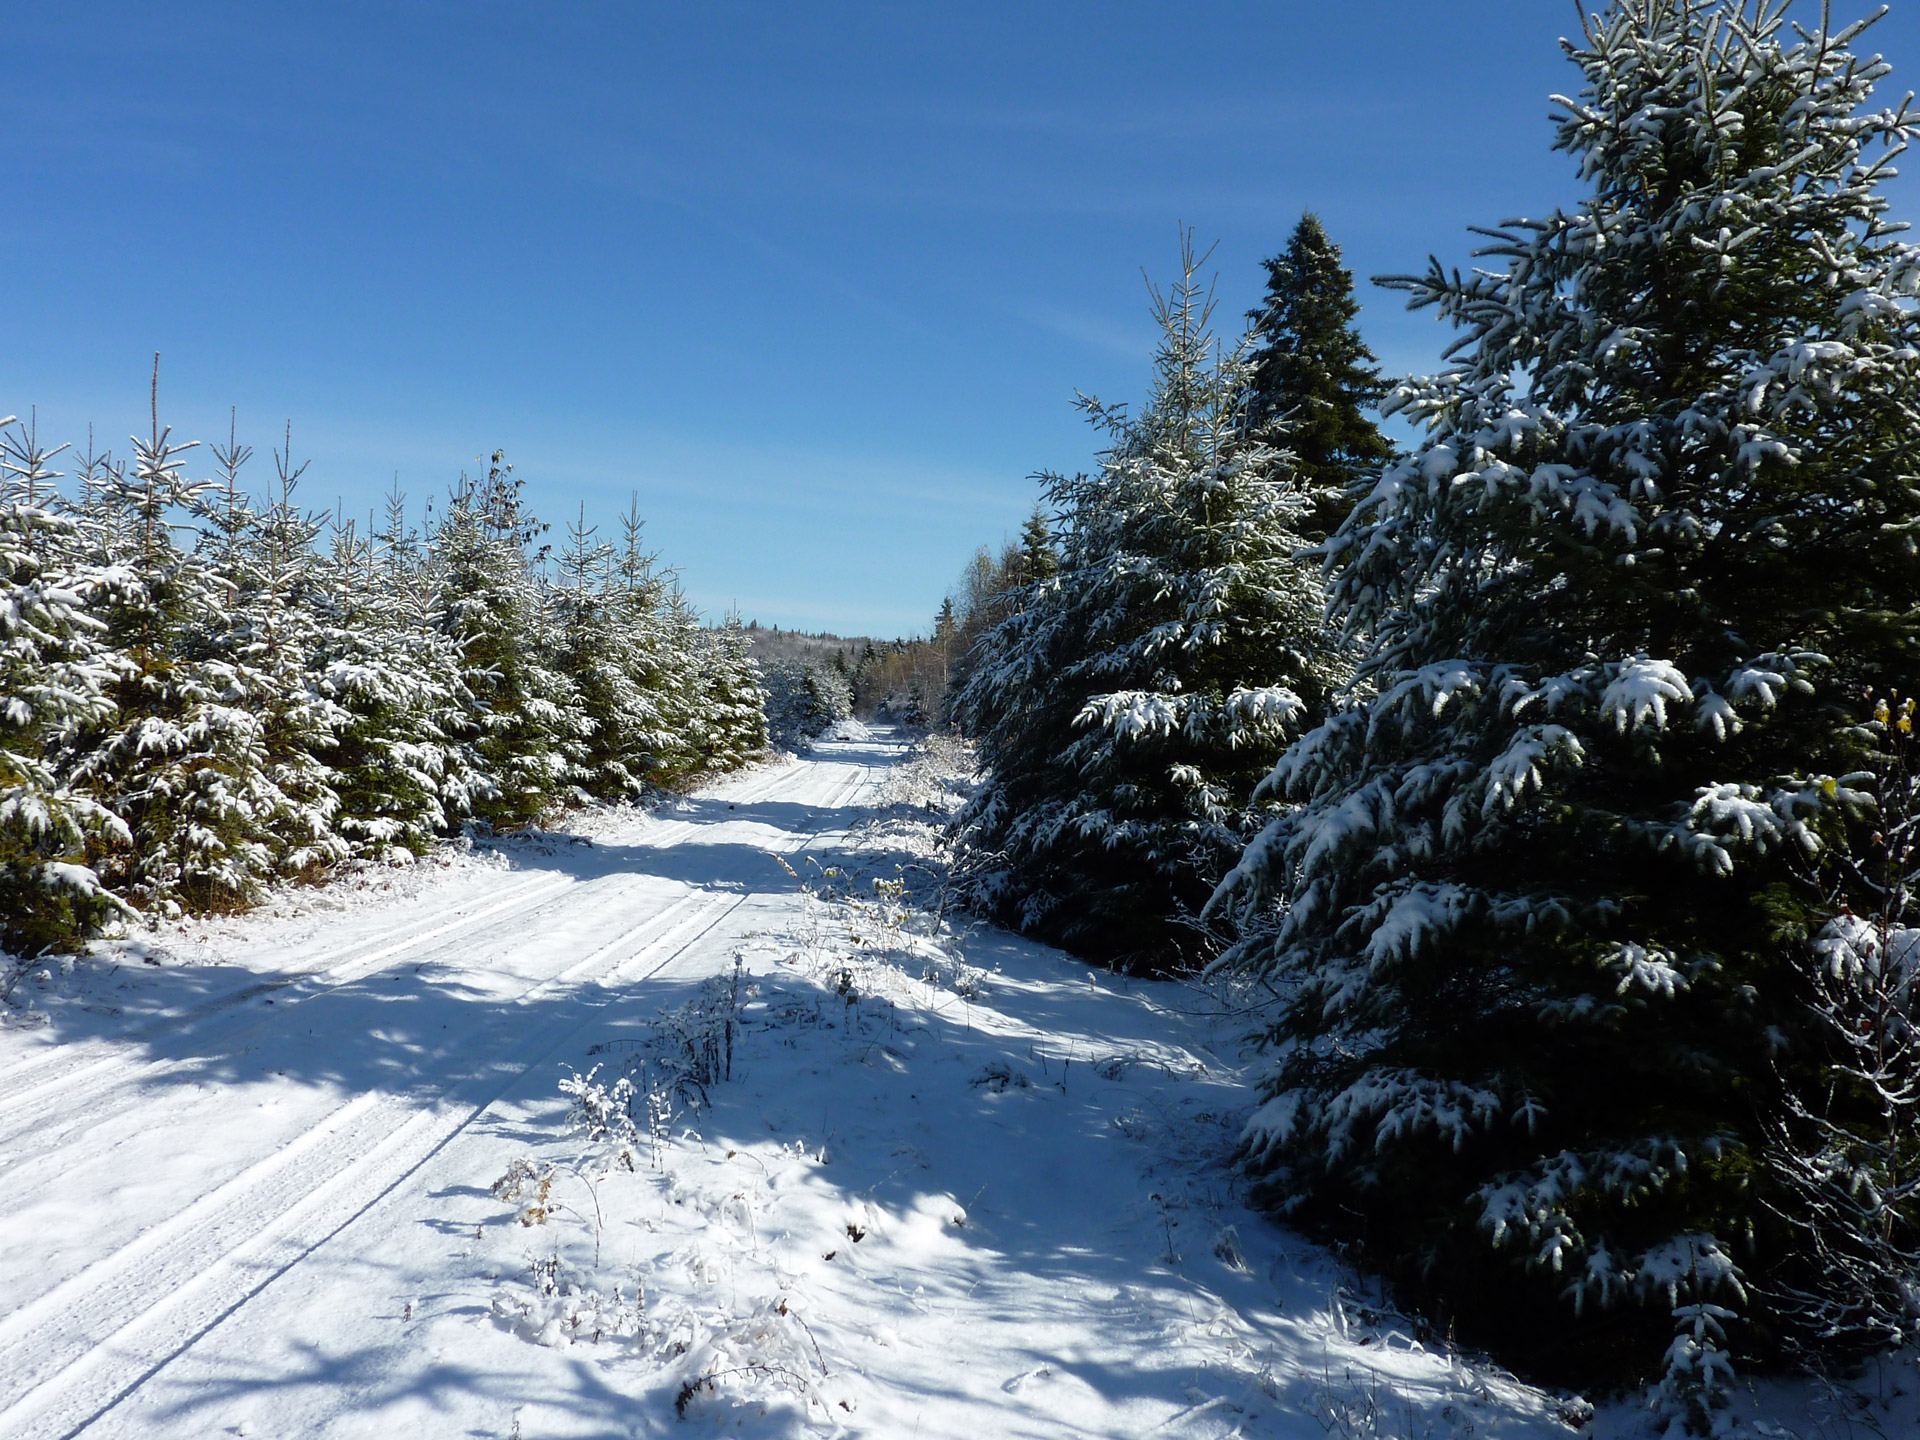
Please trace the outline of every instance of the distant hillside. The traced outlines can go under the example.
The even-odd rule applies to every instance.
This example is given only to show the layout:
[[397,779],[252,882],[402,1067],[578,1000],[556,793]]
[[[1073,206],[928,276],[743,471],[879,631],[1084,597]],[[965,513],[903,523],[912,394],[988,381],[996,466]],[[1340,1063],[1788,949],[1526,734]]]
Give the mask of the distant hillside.
[[851,673],[869,642],[878,650],[892,642],[873,640],[866,636],[844,637],[823,632],[814,634],[776,628],[764,628],[756,624],[745,627],[752,646],[751,655],[762,664],[790,660],[809,660],[830,664],[835,654],[843,655],[846,669]]
[[947,646],[919,638],[880,640],[867,637],[790,631],[751,625],[745,627],[751,643],[750,655],[763,665],[800,661],[832,667],[837,656],[852,685],[855,714],[864,719],[883,717],[917,724],[937,719],[942,712],[950,659]]

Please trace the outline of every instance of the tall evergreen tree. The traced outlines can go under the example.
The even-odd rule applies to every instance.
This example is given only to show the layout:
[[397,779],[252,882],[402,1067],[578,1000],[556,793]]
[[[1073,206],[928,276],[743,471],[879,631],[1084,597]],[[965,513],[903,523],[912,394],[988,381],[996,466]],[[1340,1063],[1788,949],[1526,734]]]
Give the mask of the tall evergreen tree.
[[1083,407],[1111,442],[1093,476],[1046,476],[1047,502],[1067,526],[1057,572],[1011,593],[1010,613],[982,638],[956,709],[963,728],[978,739],[991,777],[956,822],[969,854],[961,875],[970,903],[997,919],[1116,966],[1162,971],[1182,968],[1209,950],[1196,913],[1255,823],[1252,795],[1267,756],[1292,725],[1317,711],[1341,676],[1341,663],[1322,626],[1318,573],[1294,559],[1304,498],[1291,486],[1282,456],[1244,423],[1247,388],[1243,353],[1220,356],[1208,327],[1211,302],[1195,278],[1198,262],[1187,244],[1179,283],[1153,300],[1162,332],[1152,398],[1137,416],[1087,399]]
[[476,804],[476,812],[502,829],[536,822],[550,806],[569,772],[565,682],[544,663],[541,599],[530,570],[529,548],[546,527],[528,512],[523,499],[524,484],[496,450],[483,480],[463,480],[434,539],[438,566],[435,605],[437,627],[456,644],[461,657],[462,683],[475,702],[470,719],[474,746],[492,787]]
[[48,510],[58,476],[32,430],[7,432],[0,453],[0,724],[0,947],[31,956],[51,945],[70,942],[116,905],[87,861],[90,851],[132,841],[124,825],[105,807],[71,789],[60,769],[61,752],[78,730],[104,722],[113,710],[108,695],[118,667],[101,642],[101,624],[86,613],[87,577],[62,573],[61,560],[75,527]]
[[112,716],[74,737],[69,774],[75,787],[121,817],[132,841],[95,857],[95,868],[120,895],[163,912],[244,906],[276,870],[261,821],[285,803],[269,778],[260,725],[231,663],[208,649],[207,638],[226,626],[229,591],[206,556],[176,543],[183,516],[195,512],[208,485],[185,478],[183,456],[195,446],[176,443],[157,417],[157,356],[150,435],[135,439],[133,468],[107,467],[96,476],[91,506],[80,515],[81,537],[99,571],[93,587],[94,607],[106,626],[104,641],[121,659],[112,689]]
[[1366,413],[1388,394],[1374,357],[1357,332],[1353,277],[1316,214],[1303,214],[1282,253],[1265,261],[1269,285],[1261,306],[1247,314],[1258,342],[1250,360],[1252,396],[1246,415],[1251,426],[1283,425],[1297,483],[1314,502],[1301,527],[1306,537],[1317,542],[1336,528],[1356,498],[1355,486],[1372,477],[1393,455],[1392,447]]
[[[1824,1185],[1841,1224],[1854,1181],[1895,1195],[1920,1158],[1910,1135],[1882,1170],[1806,1167],[1791,1187],[1770,1158],[1796,1095],[1822,1095],[1822,1121],[1855,1136],[1883,1119],[1832,1054],[1807,978],[1866,949],[1834,927],[1889,911],[1857,862],[1881,840],[1886,694],[1920,690],[1920,531],[1918,251],[1897,239],[1880,188],[1910,118],[1865,107],[1886,65],[1851,51],[1860,31],[1788,32],[1779,6],[1614,0],[1569,49],[1584,78],[1556,133],[1592,190],[1583,206],[1491,232],[1490,269],[1394,281],[1464,329],[1456,369],[1397,391],[1388,406],[1430,426],[1419,452],[1392,466],[1332,541],[1332,615],[1368,645],[1356,694],[1278,762],[1272,788],[1299,805],[1252,845],[1226,892],[1280,896],[1284,918],[1240,956],[1294,987],[1247,1150],[1286,1214],[1363,1243],[1371,1259],[1531,1363],[1591,1374],[1669,1365],[1665,1399],[1703,1424],[1723,1385],[1726,1347],[1846,1351],[1911,1332],[1914,1273],[1884,1275],[1877,1325],[1828,1326],[1804,1297],[1848,1288],[1780,1214],[1807,1214],[1806,1184]],[[1873,1222],[1913,1252],[1912,1186]]]
[[632,798],[644,792],[644,782],[628,762],[638,749],[632,727],[645,716],[644,696],[633,683],[628,648],[629,635],[612,603],[616,595],[607,582],[613,547],[597,539],[598,527],[587,525],[583,504],[578,519],[567,524],[567,542],[558,561],[563,580],[551,598],[560,633],[555,662],[573,685],[581,733],[565,748],[572,752],[571,782],[580,793],[600,799]]

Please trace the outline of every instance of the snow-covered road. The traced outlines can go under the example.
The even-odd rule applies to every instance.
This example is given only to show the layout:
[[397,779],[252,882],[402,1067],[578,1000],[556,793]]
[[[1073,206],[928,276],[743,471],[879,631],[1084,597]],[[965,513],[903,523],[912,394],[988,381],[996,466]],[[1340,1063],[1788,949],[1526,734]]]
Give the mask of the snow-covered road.
[[[443,1188],[488,1170],[503,1142],[495,1106],[523,1083],[551,1094],[553,1061],[600,1012],[662,980],[723,966],[742,935],[766,928],[796,887],[772,855],[829,842],[899,748],[878,742],[732,782],[589,845],[534,846],[511,870],[471,870],[400,905],[362,907],[271,934],[220,964],[180,973],[140,972],[128,1006],[93,1006],[100,1034],[77,1038],[61,1026],[0,1034],[0,1161],[8,1197],[0,1244],[0,1434],[148,1433],[162,1421],[151,1413],[118,1425],[152,1379],[216,1335],[223,1353],[248,1354],[251,1332],[280,1307],[261,1303],[271,1289],[298,1289],[306,1316],[366,1314],[372,1277],[357,1263],[379,1235],[434,1233]],[[178,1434],[206,1434],[205,1418],[181,1412]]]

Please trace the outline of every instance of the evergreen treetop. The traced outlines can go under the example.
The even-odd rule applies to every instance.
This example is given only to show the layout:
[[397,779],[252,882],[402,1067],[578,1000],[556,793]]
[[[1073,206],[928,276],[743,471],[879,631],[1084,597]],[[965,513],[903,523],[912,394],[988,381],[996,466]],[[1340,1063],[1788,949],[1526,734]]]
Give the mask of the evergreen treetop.
[[1313,510],[1301,528],[1315,541],[1332,532],[1356,497],[1352,491],[1393,457],[1393,448],[1365,412],[1378,406],[1389,390],[1354,323],[1360,310],[1353,294],[1353,277],[1317,216],[1307,211],[1293,229],[1284,252],[1265,261],[1269,284],[1262,305],[1248,314],[1257,343],[1250,358],[1251,395],[1246,420],[1255,427],[1281,424],[1299,486],[1313,498]]
[[1059,567],[1059,554],[1053,540],[1052,529],[1044,508],[1037,504],[1023,525],[1020,550],[1021,562],[1021,583],[1031,583],[1048,578],[1057,572]]

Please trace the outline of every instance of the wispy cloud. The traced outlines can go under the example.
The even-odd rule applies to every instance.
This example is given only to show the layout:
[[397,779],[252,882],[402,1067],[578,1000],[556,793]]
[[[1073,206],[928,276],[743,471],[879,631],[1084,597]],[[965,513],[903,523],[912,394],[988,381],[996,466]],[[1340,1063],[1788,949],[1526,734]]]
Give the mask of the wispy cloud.
[[1157,337],[1151,326],[1120,321],[1108,315],[1040,305],[1027,305],[1014,310],[1015,315],[1030,325],[1074,342],[1087,348],[1119,359],[1144,362],[1152,353]]

